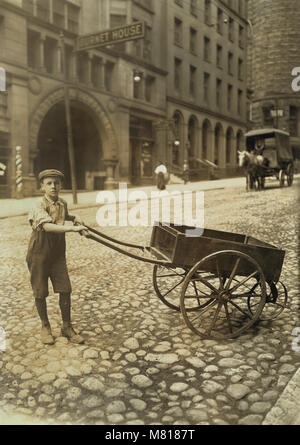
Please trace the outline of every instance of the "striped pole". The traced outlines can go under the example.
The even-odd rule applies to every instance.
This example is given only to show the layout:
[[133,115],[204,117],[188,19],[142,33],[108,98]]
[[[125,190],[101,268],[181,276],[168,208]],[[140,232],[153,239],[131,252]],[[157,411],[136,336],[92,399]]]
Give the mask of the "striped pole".
[[23,195],[23,185],[22,166],[22,148],[21,146],[17,146],[16,149],[16,192],[17,198],[21,198]]

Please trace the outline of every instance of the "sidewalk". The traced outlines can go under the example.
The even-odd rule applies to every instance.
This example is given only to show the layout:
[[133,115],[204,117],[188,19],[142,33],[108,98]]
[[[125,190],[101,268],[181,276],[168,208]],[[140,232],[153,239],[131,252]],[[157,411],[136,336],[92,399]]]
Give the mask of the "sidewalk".
[[298,369],[288,383],[283,392],[275,404],[266,416],[264,420],[262,425],[300,425],[300,369]]
[[[167,185],[167,191],[205,191],[228,188],[229,187],[241,187],[245,186],[245,177],[237,177],[239,178],[234,178],[206,181],[194,182],[186,184],[175,184]],[[41,198],[38,196],[20,199],[0,199],[0,219],[27,214],[35,201]],[[102,204],[97,203],[97,196],[100,191],[92,191],[90,192],[79,192],[77,195],[78,204],[74,205],[73,200],[72,193],[62,193],[61,196],[68,204],[69,210],[92,207],[98,207]],[[128,195],[135,191],[144,191],[149,198],[152,192],[158,190],[154,184],[150,186],[128,187],[127,192]],[[115,194],[116,202],[119,202],[119,189],[108,191]]]

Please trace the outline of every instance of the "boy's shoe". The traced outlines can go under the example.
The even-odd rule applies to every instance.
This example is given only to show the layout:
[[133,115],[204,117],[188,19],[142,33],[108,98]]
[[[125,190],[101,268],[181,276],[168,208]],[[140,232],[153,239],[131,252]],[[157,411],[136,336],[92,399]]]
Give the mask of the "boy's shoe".
[[49,345],[53,345],[54,343],[54,337],[52,336],[51,327],[49,326],[43,326],[41,330],[41,340],[43,344]]
[[64,337],[68,338],[69,341],[73,343],[80,344],[84,343],[84,338],[75,332],[71,324],[67,327],[62,327],[61,330],[61,335]]

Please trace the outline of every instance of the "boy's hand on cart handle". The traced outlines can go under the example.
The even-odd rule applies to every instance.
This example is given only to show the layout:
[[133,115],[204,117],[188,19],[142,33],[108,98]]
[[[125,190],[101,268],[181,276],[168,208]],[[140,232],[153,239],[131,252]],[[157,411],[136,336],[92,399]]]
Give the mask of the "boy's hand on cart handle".
[[73,229],[75,232],[79,232],[81,236],[87,236],[89,233],[87,229],[84,225],[79,224],[75,224],[73,227]]
[[74,221],[74,225],[80,225],[84,226],[85,225],[83,221],[79,216],[75,216]]

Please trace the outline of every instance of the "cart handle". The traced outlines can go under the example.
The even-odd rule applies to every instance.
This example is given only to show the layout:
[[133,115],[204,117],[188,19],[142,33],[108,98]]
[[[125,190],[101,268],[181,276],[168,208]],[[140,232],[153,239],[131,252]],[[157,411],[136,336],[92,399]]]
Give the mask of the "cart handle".
[[[104,245],[105,246],[110,248],[129,257],[148,263],[157,265],[172,266],[172,263],[163,260],[159,260],[143,257],[142,256],[131,253],[107,241],[104,241],[99,234],[97,236],[89,234],[85,235],[86,238],[91,239]],[[144,250],[150,251],[150,247],[142,247],[140,246],[138,247]]]
[[108,236],[101,232],[92,228],[92,227],[85,225],[84,225],[89,231],[103,238],[113,242],[117,244],[122,245],[127,247],[136,248],[141,250],[145,250],[150,251],[150,248],[145,246],[138,245],[132,244],[117,240],[113,238]]

